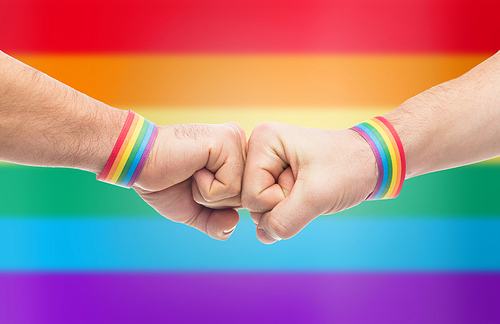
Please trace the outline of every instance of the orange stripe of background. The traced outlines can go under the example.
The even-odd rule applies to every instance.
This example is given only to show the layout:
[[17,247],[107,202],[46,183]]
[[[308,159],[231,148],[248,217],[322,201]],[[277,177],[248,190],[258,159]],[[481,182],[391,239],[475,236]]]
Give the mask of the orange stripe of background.
[[367,107],[378,106],[396,106],[415,94],[444,81],[457,77],[485,59],[485,55],[316,55],[99,55],[23,55],[19,59],[93,97],[114,106],[185,107],[213,106],[230,108],[237,106],[307,107],[350,106]]

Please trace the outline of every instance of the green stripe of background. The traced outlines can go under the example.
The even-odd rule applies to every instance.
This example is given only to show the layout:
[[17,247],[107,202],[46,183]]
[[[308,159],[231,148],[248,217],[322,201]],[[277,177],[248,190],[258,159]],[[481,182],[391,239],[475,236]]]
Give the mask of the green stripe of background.
[[[141,217],[158,215],[131,189],[126,189],[97,181],[94,174],[78,170],[50,168],[29,167],[5,164],[0,167],[0,217],[22,216],[27,217],[92,217],[105,215],[115,217]],[[387,216],[426,215],[483,215],[500,216],[500,205],[498,197],[500,190],[500,165],[490,164],[478,164],[416,177],[405,182],[400,196],[396,199],[365,202],[355,208],[342,212],[343,215]]]

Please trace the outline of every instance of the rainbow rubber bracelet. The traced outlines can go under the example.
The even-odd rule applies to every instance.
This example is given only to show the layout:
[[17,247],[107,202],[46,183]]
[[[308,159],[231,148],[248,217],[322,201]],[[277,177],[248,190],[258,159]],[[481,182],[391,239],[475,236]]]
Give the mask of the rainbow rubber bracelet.
[[384,117],[379,116],[350,128],[357,132],[367,141],[376,157],[379,173],[379,177],[375,189],[366,200],[387,199],[396,198],[400,192],[405,179],[406,169],[406,161],[402,143],[395,129]]
[[129,110],[128,116],[109,158],[101,175],[96,176],[98,180],[129,188],[132,186],[138,177],[144,165],[158,133],[158,126],[147,120],[141,116]]

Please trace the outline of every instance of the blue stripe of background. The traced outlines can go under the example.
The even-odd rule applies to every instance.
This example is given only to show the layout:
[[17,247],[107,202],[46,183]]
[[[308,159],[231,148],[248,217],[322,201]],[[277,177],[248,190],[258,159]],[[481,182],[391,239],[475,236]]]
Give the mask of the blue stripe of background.
[[291,240],[282,241],[270,246],[261,245],[255,237],[255,228],[249,217],[245,215],[231,238],[226,242],[216,241],[189,227],[173,223],[160,217],[139,219],[94,218],[82,219],[62,219],[6,218],[0,219],[0,271],[212,271],[415,271],[500,271],[500,218],[486,217],[439,218],[435,217],[356,218],[333,216],[323,216],[313,222],[303,231]]

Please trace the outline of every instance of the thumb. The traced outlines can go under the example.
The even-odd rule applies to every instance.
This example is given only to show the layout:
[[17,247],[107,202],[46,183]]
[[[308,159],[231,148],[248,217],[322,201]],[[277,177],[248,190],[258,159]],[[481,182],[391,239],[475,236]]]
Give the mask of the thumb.
[[288,196],[280,202],[269,212],[264,213],[260,218],[257,227],[257,237],[263,244],[270,244],[283,239],[287,239],[292,237],[302,230],[307,224],[322,213],[322,207],[317,195],[312,195],[308,193],[304,180],[297,180]]

